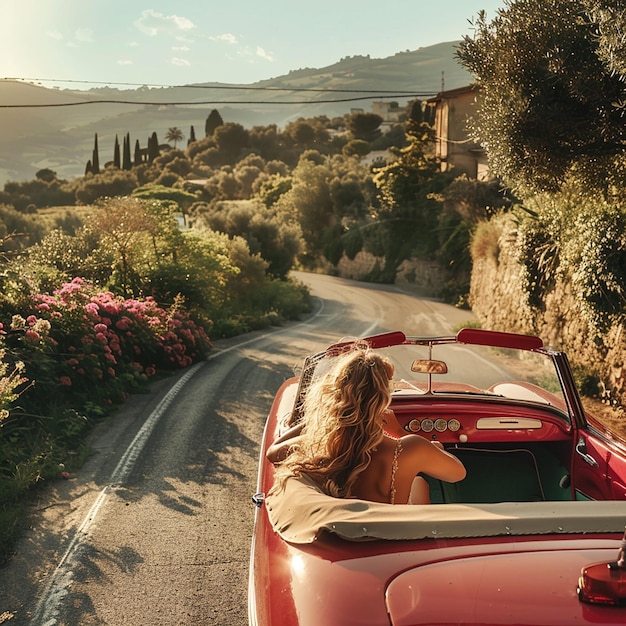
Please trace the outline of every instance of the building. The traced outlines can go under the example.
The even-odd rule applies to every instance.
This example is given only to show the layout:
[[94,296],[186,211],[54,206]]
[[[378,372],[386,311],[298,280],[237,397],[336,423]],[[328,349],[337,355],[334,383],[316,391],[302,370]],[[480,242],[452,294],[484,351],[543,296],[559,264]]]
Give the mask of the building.
[[475,103],[478,93],[478,87],[473,85],[441,92],[426,102],[427,106],[435,107],[434,123],[436,138],[435,153],[441,162],[442,172],[453,168],[465,173],[471,179],[486,180],[489,176],[489,171],[486,153],[483,148],[469,137],[467,126],[467,120],[474,110]]

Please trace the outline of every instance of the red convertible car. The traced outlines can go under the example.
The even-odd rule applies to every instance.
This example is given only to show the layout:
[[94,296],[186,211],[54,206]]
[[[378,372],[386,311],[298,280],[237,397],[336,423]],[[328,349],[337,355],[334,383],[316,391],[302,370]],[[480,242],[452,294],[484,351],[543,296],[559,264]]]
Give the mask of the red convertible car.
[[464,328],[453,337],[411,337],[397,331],[364,339],[396,364],[391,407],[406,432],[437,440],[464,462],[468,477],[453,485],[430,479],[431,505],[398,505],[329,497],[307,478],[288,478],[285,491],[268,496],[275,470],[264,454],[274,439],[300,419],[300,407],[312,380],[326,370],[334,357],[351,347],[355,340],[344,340],[306,359],[300,376],[289,379],[279,389],[267,421],[261,452],[249,578],[249,624],[263,626],[399,626],[468,624],[527,625],[626,624],[626,566],[624,562],[626,511],[626,443],[584,412],[565,353],[546,348],[538,337]]

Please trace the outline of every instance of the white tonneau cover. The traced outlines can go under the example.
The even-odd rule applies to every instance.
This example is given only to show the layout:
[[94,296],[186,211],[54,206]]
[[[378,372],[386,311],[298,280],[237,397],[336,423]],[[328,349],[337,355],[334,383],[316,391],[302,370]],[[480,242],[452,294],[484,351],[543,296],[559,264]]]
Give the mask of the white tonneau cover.
[[266,497],[266,506],[271,524],[284,540],[293,543],[309,543],[315,540],[323,530],[351,540],[377,539],[394,540],[410,540],[432,538],[459,538],[510,535],[623,532],[626,524],[626,501],[581,501],[480,504],[393,505],[354,499],[333,498],[323,493],[309,478],[288,478],[284,492]]

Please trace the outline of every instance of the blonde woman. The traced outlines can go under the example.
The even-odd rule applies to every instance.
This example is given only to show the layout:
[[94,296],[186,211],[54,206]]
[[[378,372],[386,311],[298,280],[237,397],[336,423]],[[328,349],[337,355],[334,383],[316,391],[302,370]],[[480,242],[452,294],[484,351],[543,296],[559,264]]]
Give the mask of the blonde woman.
[[422,473],[447,482],[458,482],[466,476],[466,470],[458,459],[445,451],[439,442],[431,442],[418,435],[405,434],[390,408],[393,365],[386,358],[366,347],[358,347],[338,357],[329,371],[311,386],[304,402],[302,422],[287,431],[268,448],[267,457],[277,465],[274,492],[280,490],[288,477],[306,475],[312,478],[325,493],[335,497],[352,498],[395,504],[429,504],[428,484],[416,474]]

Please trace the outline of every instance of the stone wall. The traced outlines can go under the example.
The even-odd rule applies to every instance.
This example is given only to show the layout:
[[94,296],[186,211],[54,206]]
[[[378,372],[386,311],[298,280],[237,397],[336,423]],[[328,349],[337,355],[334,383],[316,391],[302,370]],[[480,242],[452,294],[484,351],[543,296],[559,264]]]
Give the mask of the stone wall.
[[[428,295],[436,295],[445,281],[445,274],[436,262],[416,259],[410,259],[403,262],[397,270],[395,283],[399,285],[409,285]],[[361,251],[351,260],[344,256],[333,271],[341,277],[357,280],[364,280],[377,267],[383,267],[385,260],[381,257],[377,257],[369,253]]]
[[567,276],[561,276],[542,296],[543,302],[541,308],[530,307],[523,266],[517,259],[514,223],[505,217],[490,221],[490,227],[497,230],[497,246],[471,250],[473,265],[470,292],[470,306],[484,328],[539,335],[547,347],[566,352],[572,365],[600,379],[600,396],[613,404],[624,404],[626,397],[626,367],[623,360],[626,350],[626,340],[622,319],[602,332],[588,326],[580,312],[581,307],[574,294]]

